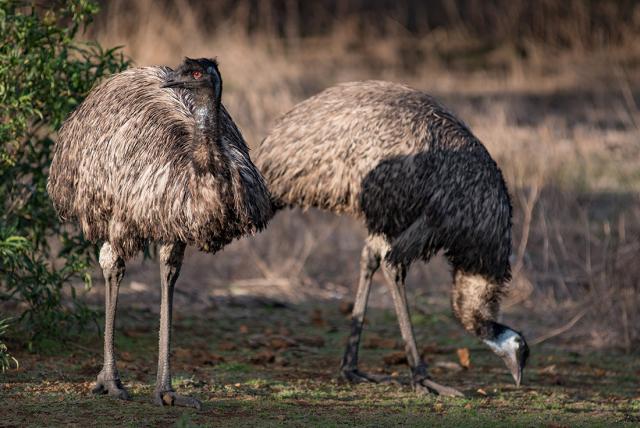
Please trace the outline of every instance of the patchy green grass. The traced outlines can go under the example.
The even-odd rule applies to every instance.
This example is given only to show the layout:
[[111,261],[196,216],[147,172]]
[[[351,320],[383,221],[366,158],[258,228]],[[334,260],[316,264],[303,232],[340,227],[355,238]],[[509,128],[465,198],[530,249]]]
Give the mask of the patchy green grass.
[[[202,410],[156,407],[151,402],[156,366],[156,317],[146,312],[126,311],[118,322],[117,349],[121,377],[134,398],[129,402],[116,401],[104,396],[93,396],[89,391],[101,364],[101,338],[97,335],[77,338],[75,342],[49,348],[40,354],[18,353],[20,369],[4,373],[0,390],[3,411],[0,426],[102,425],[133,426],[353,426],[411,426],[440,425],[461,427],[470,426],[571,426],[636,425],[640,423],[640,359],[638,355],[587,352],[569,353],[556,346],[534,347],[525,387],[515,388],[498,359],[461,331],[447,314],[414,317],[416,329],[434,378],[462,390],[466,398],[450,398],[416,395],[407,383],[405,365],[387,365],[384,358],[401,351],[395,319],[389,311],[372,311],[361,349],[362,368],[392,374],[398,383],[379,385],[349,385],[338,378],[337,371],[349,322],[334,304],[326,303],[324,307],[227,307],[216,309],[210,318],[175,318],[173,358],[174,386],[179,392],[197,397],[205,403]],[[471,366],[467,371],[459,366],[456,351],[457,347],[469,347],[471,354]]]

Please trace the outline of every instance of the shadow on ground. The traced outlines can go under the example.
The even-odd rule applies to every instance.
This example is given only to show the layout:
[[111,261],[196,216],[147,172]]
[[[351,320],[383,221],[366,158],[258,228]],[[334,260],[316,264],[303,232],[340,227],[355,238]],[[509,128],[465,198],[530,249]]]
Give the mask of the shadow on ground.
[[[123,308],[118,321],[117,348],[121,377],[134,398],[132,402],[119,402],[104,396],[92,396],[90,390],[101,363],[101,338],[97,332],[60,345],[51,344],[38,355],[19,352],[20,369],[5,373],[0,388],[3,404],[1,426],[47,425],[210,426],[272,426],[284,424],[298,426],[389,426],[393,425],[420,426],[435,424],[455,426],[559,426],[629,424],[640,424],[639,355],[564,352],[552,344],[534,347],[524,386],[516,389],[498,359],[460,329],[447,312],[426,315],[417,311],[412,318],[434,379],[463,390],[467,397],[458,399],[416,395],[406,383],[408,373],[393,313],[383,309],[371,310],[361,352],[363,369],[391,374],[399,382],[385,385],[349,385],[337,378],[338,366],[348,329],[347,305],[328,300],[313,306],[286,304],[248,299],[232,303],[218,299],[206,312],[195,315],[184,308],[176,308],[173,356],[174,388],[203,400],[202,411],[155,407],[151,402],[157,355],[157,316],[148,310]],[[463,369],[457,351],[460,347],[470,350],[470,367]]]

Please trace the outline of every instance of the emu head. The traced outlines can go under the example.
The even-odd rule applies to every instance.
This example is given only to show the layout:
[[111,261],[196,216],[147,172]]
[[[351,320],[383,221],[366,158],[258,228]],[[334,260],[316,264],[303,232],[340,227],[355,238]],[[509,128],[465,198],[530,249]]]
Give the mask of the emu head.
[[216,148],[220,140],[220,121],[222,80],[215,60],[202,58],[198,59],[185,58],[184,62],[174,71],[169,72],[162,87],[167,88],[180,88],[191,93],[193,102],[193,113],[195,121],[195,131],[190,153],[195,168],[198,173],[205,173],[210,170],[215,157],[212,153]]
[[216,60],[203,58],[197,59],[185,58],[182,64],[174,71],[169,74],[163,87],[168,88],[182,88],[193,91],[196,96],[196,100],[202,97],[210,97],[213,92],[216,105],[220,104],[222,89],[222,80]]
[[490,276],[478,274],[470,274],[460,269],[455,269],[452,296],[452,305],[454,313],[466,330],[475,334],[498,356],[502,359],[513,377],[516,384],[520,385],[523,373],[529,354],[529,348],[522,334],[506,326],[495,321],[498,314],[502,285]]
[[494,353],[501,358],[511,373],[517,386],[519,386],[522,380],[523,371],[526,365],[527,360],[529,356],[529,348],[522,334],[506,326],[494,322],[494,325],[492,337],[485,339],[484,341]]

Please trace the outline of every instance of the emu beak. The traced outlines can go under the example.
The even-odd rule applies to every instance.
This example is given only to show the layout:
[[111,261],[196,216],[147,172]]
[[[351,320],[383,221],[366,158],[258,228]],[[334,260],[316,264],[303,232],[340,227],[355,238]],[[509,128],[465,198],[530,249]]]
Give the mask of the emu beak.
[[163,88],[170,88],[180,86],[182,82],[173,79],[169,79],[171,80],[167,80],[163,85],[160,86]]
[[165,83],[160,86],[163,88],[169,88],[183,86],[181,85],[185,82],[182,82],[180,80],[176,80],[179,75],[175,71],[171,71],[167,73]]
[[522,375],[523,371],[522,368],[518,368],[516,373],[512,372],[512,375],[516,384],[517,387],[520,387],[521,383]]
[[514,380],[517,387],[519,387],[521,383],[523,371],[524,366],[519,362],[517,357],[517,353],[511,353],[506,355],[502,358],[505,364],[509,370]]
[[492,340],[485,340],[485,342],[504,362],[511,374],[515,382],[516,386],[520,386],[523,376],[523,372],[529,356],[529,348],[524,338],[521,334],[503,326],[503,331]]

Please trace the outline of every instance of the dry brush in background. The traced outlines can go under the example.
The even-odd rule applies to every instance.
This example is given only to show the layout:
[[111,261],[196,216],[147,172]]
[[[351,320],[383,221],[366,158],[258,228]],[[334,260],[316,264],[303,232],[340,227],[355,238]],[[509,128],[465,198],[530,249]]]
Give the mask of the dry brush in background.
[[[636,261],[640,255],[640,48],[640,3],[633,1],[584,1],[552,2],[500,1],[489,4],[475,0],[420,2],[263,1],[161,2],[117,0],[103,3],[92,35],[106,45],[121,45],[138,65],[178,63],[183,56],[218,56],[225,84],[224,101],[253,147],[266,135],[274,119],[299,101],[334,83],[351,80],[382,79],[404,82],[434,94],[463,118],[499,162],[509,184],[515,208],[512,294],[506,304],[527,309],[507,315],[529,319],[528,336],[539,342],[559,336],[577,346],[614,346],[629,351],[640,342],[640,266]],[[185,279],[184,292],[190,293],[188,283],[201,283],[224,293],[276,294],[295,300],[323,297],[350,297],[356,284],[359,246],[364,232],[352,221],[317,212],[303,214],[297,211],[280,214],[262,236],[234,244],[210,266],[205,260],[198,281]],[[440,308],[448,304],[448,266],[440,259],[414,270],[409,280],[413,295]],[[378,302],[389,303],[381,290],[377,292]]]

